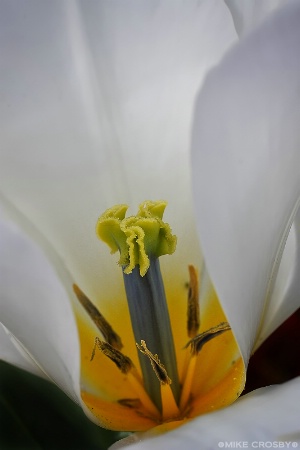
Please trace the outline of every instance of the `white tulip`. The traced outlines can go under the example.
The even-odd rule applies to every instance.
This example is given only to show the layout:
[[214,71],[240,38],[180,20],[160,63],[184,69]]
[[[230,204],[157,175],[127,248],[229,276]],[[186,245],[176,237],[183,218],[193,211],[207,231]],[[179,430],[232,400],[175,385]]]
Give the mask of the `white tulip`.
[[[249,5],[243,18],[241,5],[234,1],[139,1],[74,2],[66,0],[42,4],[34,1],[1,3],[0,8],[3,82],[1,89],[1,160],[0,171],[1,229],[1,358],[52,380],[82,406],[92,421],[112,429],[162,432],[232,403],[243,390],[247,364],[252,351],[299,306],[298,255],[298,208],[300,189],[299,114],[300,73],[298,60],[300,3],[292,2],[268,18],[271,3],[266,2],[258,14],[251,14]],[[133,208],[146,200],[167,199],[166,219],[179,240],[175,254],[160,258],[167,297],[176,358],[169,365],[179,371],[170,385],[145,390],[139,380],[148,376],[136,348],[135,320],[129,313],[120,269],[103,244],[97,240],[94,229],[98,216],[111,206],[126,203]],[[297,440],[299,407],[289,411],[287,406],[300,392],[298,379],[278,389],[255,393],[220,411],[200,417],[171,432],[140,444],[145,449],[154,443],[162,448],[190,447],[215,448],[218,442],[273,440]],[[196,334],[209,332],[209,340],[194,357],[185,346],[189,340],[185,318],[189,264],[197,268],[200,280],[200,327]],[[121,354],[96,349],[93,361],[89,361],[96,338],[105,339],[77,300],[86,295],[123,340]],[[123,355],[131,357],[130,370],[123,370]],[[161,339],[163,352],[172,345]],[[153,359],[144,345],[139,349]],[[239,43],[236,31],[245,36]],[[247,425],[252,416],[255,426]],[[272,410],[273,423],[267,414]]]

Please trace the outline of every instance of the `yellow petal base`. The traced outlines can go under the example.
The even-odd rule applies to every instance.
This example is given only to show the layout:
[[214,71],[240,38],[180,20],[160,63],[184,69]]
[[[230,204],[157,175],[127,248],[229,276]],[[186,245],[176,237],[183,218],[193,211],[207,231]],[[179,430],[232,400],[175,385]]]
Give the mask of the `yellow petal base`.
[[[121,431],[145,431],[154,427],[159,432],[174,428],[199,415],[216,410],[232,403],[243,391],[245,380],[245,368],[232,332],[228,331],[207,343],[197,356],[191,356],[190,350],[184,347],[188,340],[185,320],[186,314],[187,282],[179,273],[173,286],[166,285],[168,304],[173,331],[180,382],[183,387],[180,404],[176,405],[169,386],[162,386],[163,413],[159,413],[143,389],[136,348],[130,324],[130,319],[125,298],[114,305],[118,314],[112,312],[111,321],[122,338],[124,346],[122,350],[134,363],[136,374],[124,374],[104,355],[99,352],[91,363],[90,358],[97,332],[86,315],[76,306],[76,314],[81,345],[81,361],[82,399],[103,427]],[[214,290],[211,286],[201,298],[202,311],[200,333],[226,320]],[[104,304],[104,299],[99,298],[99,305]]]

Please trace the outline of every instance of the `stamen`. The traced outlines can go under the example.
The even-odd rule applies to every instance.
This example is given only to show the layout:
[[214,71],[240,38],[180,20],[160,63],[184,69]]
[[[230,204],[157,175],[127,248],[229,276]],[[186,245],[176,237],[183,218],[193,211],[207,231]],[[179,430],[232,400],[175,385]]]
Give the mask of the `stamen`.
[[199,296],[199,285],[197,271],[193,265],[188,265],[190,279],[189,286],[188,297],[187,320],[187,329],[188,335],[191,339],[196,336],[200,325],[200,319]]
[[96,348],[98,347],[99,350],[106,356],[113,361],[116,365],[121,371],[122,373],[126,374],[134,367],[132,362],[129,357],[128,357],[124,355],[118,350],[113,347],[108,343],[101,341],[97,336],[95,339],[95,344],[92,353],[91,357],[91,361],[92,361],[95,355]]
[[180,415],[180,410],[178,406],[175,401],[173,393],[169,384],[161,384],[162,409],[162,417],[164,421],[169,421],[173,419],[178,418]]
[[206,331],[200,334],[189,341],[184,348],[188,348],[190,346],[192,355],[198,355],[204,345],[212,339],[218,336],[226,331],[231,330],[230,326],[227,322],[223,322],[218,325],[209,329]]
[[191,389],[195,372],[197,357],[199,353],[205,344],[214,338],[231,329],[227,322],[223,322],[218,325],[209,329],[206,331],[196,336],[188,342],[184,348],[190,347],[191,351],[190,355],[186,355],[187,359],[187,366],[184,378],[182,393],[180,401],[180,409],[182,410],[187,409],[191,398]]
[[136,408],[141,404],[152,418],[159,416],[159,412],[156,407],[151,400],[144,389],[142,381],[137,371],[129,357],[125,356],[121,352],[114,348],[109,344],[102,341],[96,336],[94,346],[91,357],[91,362],[95,356],[95,352],[97,347],[102,353],[114,362],[118,369],[128,377],[128,382],[129,382],[138,398],[136,399],[122,399],[118,402],[125,405],[129,407],[129,403],[132,408]]
[[190,400],[191,394],[191,389],[195,372],[197,358],[196,356],[198,355],[189,354],[185,356],[187,357],[187,366],[186,371],[184,376],[184,380],[181,397],[180,400],[180,408],[181,410],[185,410],[188,406]]
[[131,409],[137,409],[141,407],[142,405],[140,399],[136,398],[126,398],[122,399],[119,399],[118,402],[120,404],[123,406],[127,407]]
[[140,345],[136,343],[136,345],[140,352],[148,357],[150,361],[152,367],[159,381],[162,385],[166,385],[165,384],[169,385],[173,382],[172,381],[168,376],[167,372],[164,366],[160,361],[157,354],[152,354],[148,348],[147,347],[145,341],[141,340],[141,345]]
[[116,349],[120,350],[123,346],[121,340],[121,339],[104,317],[88,298],[80,289],[75,283],[73,289],[79,301],[92,320],[98,328],[102,334],[105,341],[109,344]]

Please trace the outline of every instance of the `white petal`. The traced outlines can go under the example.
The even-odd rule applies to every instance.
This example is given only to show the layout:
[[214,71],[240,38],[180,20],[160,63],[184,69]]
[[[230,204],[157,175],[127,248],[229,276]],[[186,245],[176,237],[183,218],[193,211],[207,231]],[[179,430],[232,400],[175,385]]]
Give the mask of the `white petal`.
[[285,320],[299,308],[300,279],[299,275],[300,271],[300,211],[299,208],[287,240],[280,264],[273,291],[265,312],[263,321],[254,350]]
[[[7,221],[2,217],[0,223],[0,241],[1,255],[0,264],[1,284],[0,313],[1,321],[17,340],[13,339],[15,346],[19,348],[22,353],[28,354],[28,366],[32,358],[40,369],[73,399],[79,401],[79,346],[75,322],[69,299],[56,274],[39,247],[23,234],[14,224]],[[20,366],[19,361],[14,354],[6,352],[8,362],[15,362]],[[7,349],[7,342],[3,343]],[[23,368],[27,368],[24,363]]]
[[[94,2],[52,1],[46,4],[34,1],[2,3],[0,14],[2,38],[1,62],[4,66],[1,99],[1,140],[0,189],[17,209],[35,225],[62,258],[77,283],[93,300],[104,291],[113,297],[113,282],[108,285],[114,264],[107,264],[107,251],[95,238],[94,229],[97,218],[106,208],[120,202],[130,203],[134,209],[139,202],[149,198],[170,200],[169,214],[180,217],[171,224],[178,235],[186,234],[187,225],[192,229],[188,158],[189,138],[194,96],[208,69],[217,62],[235,40],[236,35],[229,12],[223,2],[212,0],[180,2],[142,0],[138,2],[104,1]],[[184,251],[190,254],[189,264],[196,247],[194,242]],[[101,261],[101,251],[105,259]]]
[[300,3],[290,2],[286,9],[282,9],[253,34],[239,44],[209,76],[197,103],[195,118],[193,144],[193,160],[195,199],[201,240],[208,268],[229,321],[238,340],[242,352],[247,362],[265,307],[268,314],[268,304],[284,243],[297,208],[300,192],[300,135],[299,131],[300,115],[300,61],[298,57],[298,50],[300,43]]
[[26,353],[19,348],[21,347],[17,347],[16,343],[14,344],[12,340],[13,337],[5,327],[0,324],[0,359],[20,368],[40,377],[47,378],[45,374]]
[[[300,406],[300,377],[282,385],[259,389],[243,397],[229,407],[201,417],[175,430],[151,439],[147,439],[147,432],[142,438],[146,440],[134,445],[130,445],[125,449],[140,450],[165,449],[179,450],[183,448],[187,450],[199,449],[204,450],[223,448],[295,448],[300,446],[300,428],[299,424]],[[117,449],[117,445],[110,448]],[[279,446],[279,442],[285,443]],[[148,437],[152,437],[150,432]]]
[[251,0],[247,1],[233,0],[224,0],[231,12],[235,26],[237,32],[240,37],[245,35],[253,29],[265,19],[268,15],[274,11],[279,7],[286,4],[286,0]]

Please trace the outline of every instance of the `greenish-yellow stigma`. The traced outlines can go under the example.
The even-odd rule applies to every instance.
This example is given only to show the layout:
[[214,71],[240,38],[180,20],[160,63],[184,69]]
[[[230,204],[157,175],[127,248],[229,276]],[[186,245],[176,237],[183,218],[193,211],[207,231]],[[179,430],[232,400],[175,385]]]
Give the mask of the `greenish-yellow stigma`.
[[119,264],[123,267],[124,273],[129,274],[137,266],[139,266],[140,275],[144,276],[149,268],[151,258],[157,258],[163,255],[172,254],[176,248],[177,238],[172,233],[170,226],[162,220],[167,203],[163,201],[145,201],[139,207],[138,213],[134,216],[125,218],[128,207],[127,205],[117,205],[105,211],[98,220],[96,227],[96,232],[99,238],[105,242],[110,248],[112,254],[119,250],[120,254]]

